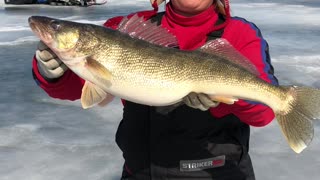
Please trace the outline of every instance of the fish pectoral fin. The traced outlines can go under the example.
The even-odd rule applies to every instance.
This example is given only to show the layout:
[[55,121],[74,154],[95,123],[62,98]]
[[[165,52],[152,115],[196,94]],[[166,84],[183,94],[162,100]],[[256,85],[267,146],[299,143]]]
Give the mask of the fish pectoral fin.
[[233,97],[229,96],[215,95],[209,95],[209,96],[211,100],[227,104],[233,104],[240,99]]
[[81,103],[83,108],[86,109],[91,107],[95,105],[103,102],[107,97],[107,93],[103,90],[97,86],[87,81],[86,81],[82,90],[81,99]]
[[241,67],[258,76],[261,74],[259,72],[253,63],[243,55],[229,43],[226,39],[222,38],[216,38],[218,39],[208,41],[208,42],[199,49],[200,51],[215,55],[216,55],[223,58],[231,63],[235,64]]
[[94,76],[96,78],[103,81],[107,86],[111,86],[111,82],[112,76],[111,72],[95,59],[91,56],[90,56],[86,58],[86,66],[88,69]]

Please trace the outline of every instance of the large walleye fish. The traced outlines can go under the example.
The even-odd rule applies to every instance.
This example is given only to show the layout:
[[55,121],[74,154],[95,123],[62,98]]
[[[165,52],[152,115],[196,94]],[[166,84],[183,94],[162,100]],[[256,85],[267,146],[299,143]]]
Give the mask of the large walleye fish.
[[239,99],[249,100],[263,103],[272,108],[284,134],[290,146],[295,152],[300,153],[312,141],[314,130],[312,120],[320,118],[320,90],[308,87],[282,86],[271,85],[258,78],[258,73],[253,65],[230,45],[226,40],[220,39],[210,41],[198,50],[194,51],[183,51],[172,47],[177,45],[176,38],[164,29],[150,22],[136,16],[129,19],[125,18],[119,25],[118,30],[114,30],[100,26],[89,24],[84,24],[37,16],[31,16],[29,20],[29,24],[35,34],[56,53],[59,58],[74,72],[86,81],[82,91],[81,101],[84,109],[111,99],[115,96],[138,103],[154,106],[167,106],[181,101],[183,97],[191,92],[204,93],[218,101],[231,104]]

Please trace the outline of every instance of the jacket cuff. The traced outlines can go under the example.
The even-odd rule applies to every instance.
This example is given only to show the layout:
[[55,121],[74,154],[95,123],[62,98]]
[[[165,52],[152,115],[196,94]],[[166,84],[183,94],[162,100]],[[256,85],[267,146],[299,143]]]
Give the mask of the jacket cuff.
[[83,86],[85,81],[75,74],[70,70],[67,70],[62,77],[61,77],[55,82],[50,82],[46,80],[46,79],[42,77],[38,69],[37,62],[37,61],[34,57],[32,64],[33,68],[32,68],[34,78],[37,84],[51,97],[66,100],[76,100],[80,98],[81,96],[82,88]]
[[40,71],[39,71],[36,57],[34,56],[32,64],[32,68],[34,79],[39,86],[44,87],[49,87],[47,88],[54,87],[65,84],[64,83],[64,82],[66,75],[70,70],[67,70],[63,76],[59,78],[54,78],[54,79],[43,77],[40,73]]
[[265,105],[261,104],[256,104],[254,105],[242,100],[239,101],[241,102],[238,102],[232,105],[228,105],[223,103],[220,103],[218,107],[214,108],[210,108],[210,111],[213,116],[217,118],[221,118],[225,116],[230,114],[234,114],[237,117],[243,122],[251,126],[258,127],[262,127],[267,125],[272,122],[275,118],[275,114],[271,108]]

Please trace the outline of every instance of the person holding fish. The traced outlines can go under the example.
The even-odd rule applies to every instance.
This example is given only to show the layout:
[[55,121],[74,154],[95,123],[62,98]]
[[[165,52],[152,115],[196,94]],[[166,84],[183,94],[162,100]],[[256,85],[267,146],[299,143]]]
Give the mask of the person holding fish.
[[[116,135],[116,141],[123,154],[125,161],[121,180],[193,179],[254,180],[255,176],[249,154],[249,148],[250,126],[261,127],[270,123],[275,117],[275,111],[279,116],[281,126],[286,128],[285,114],[291,115],[292,105],[296,96],[292,95],[283,96],[288,106],[282,106],[278,98],[266,105],[230,96],[213,96],[200,90],[187,93],[177,100],[175,94],[184,94],[188,84],[181,83],[185,88],[175,89],[177,83],[170,84],[170,75],[168,81],[155,81],[162,83],[154,83],[156,78],[168,77],[168,73],[164,75],[155,69],[163,67],[170,72],[189,65],[197,69],[179,73],[178,79],[189,77],[200,82],[195,88],[200,88],[207,82],[202,80],[209,73],[221,73],[225,76],[233,76],[239,72],[236,83],[245,85],[238,88],[225,88],[226,94],[236,94],[251,84],[246,85],[250,80],[246,79],[247,75],[257,74],[258,78],[254,81],[267,89],[269,96],[256,95],[257,99],[268,103],[273,97],[272,92],[286,92],[294,94],[296,88],[278,88],[278,82],[273,73],[273,68],[270,61],[268,45],[256,25],[242,18],[230,16],[229,0],[171,0],[165,4],[165,12],[157,13],[158,7],[164,0],[151,0],[154,10],[137,12],[126,16],[115,17],[107,20],[104,26],[113,30],[100,29],[94,33],[90,32],[95,28],[87,28],[87,36],[70,33],[46,36],[45,33],[58,31],[64,26],[63,22],[37,17],[33,17],[29,19],[30,26],[41,38],[46,43],[40,42],[33,62],[33,74],[36,81],[39,85],[49,96],[60,99],[73,100],[81,99],[83,107],[87,108],[97,104],[106,103],[112,99],[113,95],[123,97],[123,118],[119,125]],[[107,55],[103,54],[104,49],[100,48],[94,55],[86,56],[84,63],[79,63],[81,59],[71,47],[71,43],[59,43],[67,39],[73,42],[79,37],[86,38],[95,34],[102,33],[107,33],[100,38],[93,38],[83,46],[79,45],[75,46],[77,50],[84,48],[82,55],[110,33],[121,33],[110,37],[122,41],[119,37],[126,33],[132,37],[124,37],[128,49],[121,51],[123,56],[132,49],[137,48],[125,58],[140,57],[138,61],[133,60],[122,65],[145,68],[144,70],[116,72],[111,69],[118,66],[116,61],[119,44],[116,45],[115,52]],[[290,145],[296,152],[301,152],[312,139],[311,125],[300,126],[300,121],[292,129],[288,128],[283,130]],[[218,62],[223,67],[206,69],[212,61],[205,60],[201,62],[193,59],[200,58],[222,56],[221,60],[234,59],[244,60],[236,62],[241,68],[237,68],[229,74],[224,67],[234,68],[230,63]],[[136,87],[131,86],[132,93],[120,94],[125,84],[117,84],[116,80],[127,80],[135,82]],[[308,91],[311,98],[307,100],[317,103],[319,92],[305,88],[298,91],[297,96],[301,92]],[[185,58],[173,70],[170,61],[165,60],[173,57],[172,61],[181,57]],[[98,56],[105,57],[115,64],[108,65],[109,71],[100,65],[104,63]],[[163,46],[175,46],[179,49],[152,46],[136,39],[137,38]],[[151,65],[138,64],[147,59],[153,60],[148,56],[159,57],[157,61],[153,61]],[[260,89],[253,86],[253,90],[242,96],[246,98],[250,94],[259,93]],[[49,24],[51,29],[42,32],[38,30]],[[78,70],[74,66],[78,64],[82,68],[86,66],[87,70]],[[145,90],[145,84],[158,87]],[[218,86],[232,87],[233,83],[222,84]],[[311,107],[312,116],[320,116]],[[162,88],[162,92],[170,92],[165,96],[157,90]],[[70,29],[84,27],[73,24]],[[100,88],[96,86],[100,80],[104,82]],[[174,38],[162,29],[166,29],[176,37]],[[53,37],[57,39],[56,43],[49,42]],[[141,25],[139,17],[143,17],[143,26]],[[59,51],[59,48],[66,48],[71,50]],[[131,72],[137,72],[142,76],[133,77],[136,73]],[[306,117],[292,118],[297,121]],[[213,51],[217,54],[214,56],[208,55]],[[162,26],[153,26],[151,22],[156,23]],[[111,91],[105,94],[103,88]],[[198,77],[188,76],[193,73]],[[300,99],[296,104],[302,104]],[[112,49],[110,44],[106,48]],[[92,78],[95,74],[99,78]],[[129,72],[128,76],[122,75]],[[296,136],[291,134],[300,133]],[[173,103],[166,105],[169,101]]]

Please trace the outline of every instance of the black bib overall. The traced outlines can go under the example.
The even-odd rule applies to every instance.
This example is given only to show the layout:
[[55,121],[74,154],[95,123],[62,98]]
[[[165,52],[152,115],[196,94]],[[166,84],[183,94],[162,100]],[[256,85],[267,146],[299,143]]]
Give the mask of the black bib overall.
[[[254,180],[254,174],[250,158],[248,152],[250,129],[248,125],[241,122],[238,118],[233,115],[229,115],[219,119],[212,116],[209,111],[203,111],[195,109],[182,105],[167,115],[163,115],[156,112],[155,108],[126,101],[124,107],[124,113],[116,134],[116,141],[123,153],[125,164],[122,180],[190,180],[194,180],[198,179],[205,180]],[[223,30],[210,33],[207,40],[210,40],[221,37]],[[163,13],[160,13],[151,19],[160,23]],[[217,23],[224,22],[221,17]]]

